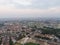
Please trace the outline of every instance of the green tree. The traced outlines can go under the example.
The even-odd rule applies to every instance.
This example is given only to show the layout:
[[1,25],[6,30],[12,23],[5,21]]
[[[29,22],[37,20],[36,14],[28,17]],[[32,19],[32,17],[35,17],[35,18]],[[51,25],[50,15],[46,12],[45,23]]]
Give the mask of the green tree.
[[36,43],[30,43],[32,42],[24,44],[25,45],[40,45]]
[[2,38],[0,38],[0,45],[1,45],[2,41]]
[[13,42],[10,36],[9,41],[9,45],[13,45]]

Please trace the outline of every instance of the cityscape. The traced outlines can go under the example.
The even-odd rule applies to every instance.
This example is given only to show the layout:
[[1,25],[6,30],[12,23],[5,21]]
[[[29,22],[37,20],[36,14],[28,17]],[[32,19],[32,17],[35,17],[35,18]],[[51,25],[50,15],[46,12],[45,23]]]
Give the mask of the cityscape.
[[22,20],[13,20],[15,21],[9,20],[5,20],[0,22],[0,45],[31,45],[29,44],[34,45],[60,45],[60,21],[58,20],[54,20],[48,19],[50,20],[44,19],[39,19],[41,20],[34,19],[36,20],[29,20],[31,19],[25,20],[26,19]]
[[60,0],[0,0],[0,45],[60,45]]

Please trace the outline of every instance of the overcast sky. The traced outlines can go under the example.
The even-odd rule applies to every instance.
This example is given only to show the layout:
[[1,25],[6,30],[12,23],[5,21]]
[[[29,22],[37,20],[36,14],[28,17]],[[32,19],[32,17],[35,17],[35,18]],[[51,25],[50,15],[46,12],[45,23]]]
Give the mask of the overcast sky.
[[18,17],[16,18],[25,17],[60,17],[60,0],[0,0],[0,18],[15,18]]

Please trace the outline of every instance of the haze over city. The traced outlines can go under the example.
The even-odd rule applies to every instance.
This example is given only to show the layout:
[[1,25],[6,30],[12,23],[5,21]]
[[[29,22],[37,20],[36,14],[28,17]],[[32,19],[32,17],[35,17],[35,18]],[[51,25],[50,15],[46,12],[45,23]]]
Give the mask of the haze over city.
[[0,45],[60,45],[60,0],[0,0]]

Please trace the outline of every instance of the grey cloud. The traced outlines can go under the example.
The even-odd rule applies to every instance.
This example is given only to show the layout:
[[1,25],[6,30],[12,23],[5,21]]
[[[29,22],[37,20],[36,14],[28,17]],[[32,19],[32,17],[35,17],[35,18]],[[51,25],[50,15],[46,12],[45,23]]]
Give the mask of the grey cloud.
[[[45,9],[51,7],[53,7],[60,6],[60,0],[32,0],[31,5],[25,5],[27,6],[17,3],[16,1],[18,0],[3,0],[4,2],[0,3],[1,6],[1,4],[4,5],[14,5],[15,8],[35,8],[39,9],[37,8],[41,9]],[[2,0],[0,1],[1,2]],[[20,0],[20,1],[21,1],[22,0]]]
[[46,8],[51,7],[60,6],[60,0],[33,0],[32,5],[32,7],[37,8]]

